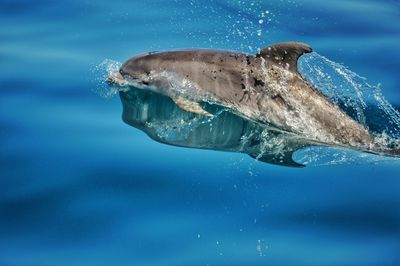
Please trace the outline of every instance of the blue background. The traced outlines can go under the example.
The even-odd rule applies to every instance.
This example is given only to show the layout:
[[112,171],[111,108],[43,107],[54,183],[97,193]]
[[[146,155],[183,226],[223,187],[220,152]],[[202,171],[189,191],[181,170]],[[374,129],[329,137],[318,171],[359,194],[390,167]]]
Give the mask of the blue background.
[[163,1],[10,1],[0,1],[0,195],[0,265],[238,265],[400,265],[400,162],[391,160],[374,162],[358,160],[354,163],[307,167],[300,170],[258,163],[246,155],[172,147],[154,142],[143,133],[121,122],[121,105],[117,96],[107,101],[98,95],[100,75],[95,67],[106,58],[122,61],[140,52],[188,47],[210,47],[253,52],[272,43],[291,40],[309,43],[319,53],[337,62],[341,62],[373,83],[381,83],[383,93],[391,103],[399,107],[400,31],[400,5],[398,1],[367,0],[305,1],[286,0],[264,1]]

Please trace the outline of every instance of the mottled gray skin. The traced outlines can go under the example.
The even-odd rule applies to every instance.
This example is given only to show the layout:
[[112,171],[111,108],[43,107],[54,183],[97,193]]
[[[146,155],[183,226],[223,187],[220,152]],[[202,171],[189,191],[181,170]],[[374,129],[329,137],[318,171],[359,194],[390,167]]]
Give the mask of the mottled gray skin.
[[[202,49],[149,53],[132,58],[123,64],[120,70],[122,76],[133,80],[138,87],[151,89],[172,98],[181,97],[194,101],[211,101],[228,107],[245,117],[261,122],[270,124],[283,130],[300,134],[306,138],[328,144],[353,147],[359,149],[371,150],[375,144],[374,139],[367,129],[342,111],[317,90],[310,85],[297,71],[297,60],[301,55],[312,51],[309,46],[301,43],[281,43],[266,48],[256,55],[252,55],[229,51]],[[172,73],[180,85],[184,81],[193,85],[178,91],[171,86],[171,79],[165,78],[165,73]]]

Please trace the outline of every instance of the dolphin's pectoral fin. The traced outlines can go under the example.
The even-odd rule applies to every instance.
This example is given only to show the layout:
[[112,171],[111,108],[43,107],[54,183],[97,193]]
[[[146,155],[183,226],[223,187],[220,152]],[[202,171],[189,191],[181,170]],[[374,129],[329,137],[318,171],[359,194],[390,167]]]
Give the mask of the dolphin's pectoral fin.
[[306,166],[295,161],[294,161],[292,157],[294,152],[298,150],[299,149],[290,149],[292,150],[287,150],[278,154],[271,153],[255,154],[249,154],[250,156],[258,161],[264,162],[266,163],[278,165],[283,166],[298,168],[302,168]]
[[192,101],[179,97],[177,98],[172,98],[172,99],[179,107],[188,112],[194,113],[207,116],[212,116],[212,114],[204,110],[199,104],[199,103]]
[[298,73],[297,66],[297,61],[300,56],[306,53],[312,52],[312,48],[308,45],[304,43],[296,42],[287,42],[275,44],[261,50],[257,56],[262,57],[277,64],[290,70]]

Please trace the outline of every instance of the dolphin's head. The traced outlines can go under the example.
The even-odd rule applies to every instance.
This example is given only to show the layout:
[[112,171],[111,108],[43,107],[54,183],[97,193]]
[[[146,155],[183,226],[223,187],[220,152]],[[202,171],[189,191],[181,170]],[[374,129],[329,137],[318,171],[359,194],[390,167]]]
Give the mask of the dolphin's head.
[[150,79],[150,74],[156,63],[154,59],[150,56],[155,52],[151,52],[136,56],[130,59],[124,63],[121,67],[119,71],[124,78],[129,80],[136,84],[145,86],[149,85]]
[[167,81],[165,77],[159,74],[166,70],[165,64],[167,65],[163,57],[163,53],[153,52],[148,52],[131,58],[122,65],[119,71],[123,78],[129,82],[129,84],[135,87],[143,89],[148,89],[159,92],[161,88],[165,88]]

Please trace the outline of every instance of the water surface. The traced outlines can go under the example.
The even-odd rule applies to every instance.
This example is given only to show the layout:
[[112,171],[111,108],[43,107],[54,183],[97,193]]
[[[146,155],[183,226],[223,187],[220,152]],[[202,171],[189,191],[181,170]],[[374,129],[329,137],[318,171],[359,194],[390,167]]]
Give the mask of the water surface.
[[297,155],[310,165],[301,170],[259,163],[245,154],[180,148],[156,143],[142,132],[123,123],[121,119],[122,108],[118,96],[106,100],[98,95],[98,64],[107,58],[121,62],[134,55],[147,51],[194,47],[208,47],[239,50],[252,53],[272,43],[291,40],[307,42],[320,54],[335,62],[344,63],[349,69],[367,78],[370,85],[381,84],[381,90],[386,99],[398,109],[400,102],[399,92],[400,46],[400,4],[396,1],[361,0],[324,2],[311,0],[303,1],[166,1],[62,1],[0,1],[0,87],[2,91],[0,102],[0,265],[21,265],[328,265],[400,265],[399,161],[384,158],[334,150],[330,152],[306,151]]

